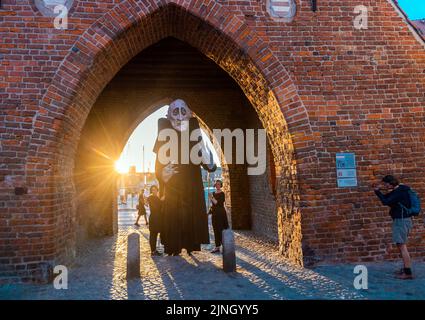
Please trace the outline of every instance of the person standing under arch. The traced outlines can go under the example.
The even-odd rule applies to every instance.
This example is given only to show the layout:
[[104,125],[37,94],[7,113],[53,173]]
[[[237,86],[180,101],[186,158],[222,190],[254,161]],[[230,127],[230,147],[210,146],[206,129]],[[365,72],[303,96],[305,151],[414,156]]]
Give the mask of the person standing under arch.
[[149,207],[150,211],[149,222],[149,229],[150,233],[149,238],[151,253],[152,256],[160,256],[161,254],[157,249],[156,245],[157,243],[158,235],[161,234],[163,220],[162,222],[162,216],[161,211],[162,207],[162,203],[158,195],[159,191],[157,185],[152,185],[150,188],[150,194],[147,200]]
[[229,227],[226,210],[224,206],[225,200],[225,195],[222,190],[223,184],[221,180],[216,180],[215,185],[216,191],[209,195],[209,199],[211,200],[212,204],[211,209],[210,207],[209,213],[212,217],[212,223],[214,232],[215,244],[215,248],[210,253],[215,253],[220,252],[220,248],[222,245],[222,234],[223,230],[230,228]]
[[145,204],[144,193],[144,189],[142,189],[142,190],[139,194],[139,196],[137,208],[138,212],[138,216],[135,223],[136,226],[140,226],[139,224],[139,220],[141,216],[144,216],[144,219],[147,226],[149,225],[147,218]]

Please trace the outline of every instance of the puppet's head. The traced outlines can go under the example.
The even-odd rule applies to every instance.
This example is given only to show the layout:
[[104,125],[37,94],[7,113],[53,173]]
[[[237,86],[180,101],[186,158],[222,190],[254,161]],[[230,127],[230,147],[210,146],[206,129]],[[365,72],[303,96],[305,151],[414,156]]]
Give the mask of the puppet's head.
[[192,112],[187,105],[182,99],[177,99],[170,103],[168,110],[167,117],[171,123],[174,129],[180,131],[184,131],[188,129],[189,125],[189,120],[192,116]]

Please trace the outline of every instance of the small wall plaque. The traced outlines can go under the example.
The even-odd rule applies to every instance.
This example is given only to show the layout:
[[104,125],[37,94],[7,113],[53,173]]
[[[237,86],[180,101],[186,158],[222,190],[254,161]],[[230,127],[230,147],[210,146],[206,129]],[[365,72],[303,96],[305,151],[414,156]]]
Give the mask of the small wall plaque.
[[38,9],[43,15],[43,16],[50,17],[55,17],[59,15],[59,13],[55,13],[54,10],[56,6],[65,6],[69,11],[72,6],[74,0],[34,0],[35,4]]
[[288,22],[292,21],[296,13],[296,4],[294,0],[267,0],[266,4],[267,10],[269,14],[273,19],[281,21]]
[[357,182],[356,167],[355,154],[353,153],[337,153],[336,156],[337,181],[338,188],[349,187],[357,187]]

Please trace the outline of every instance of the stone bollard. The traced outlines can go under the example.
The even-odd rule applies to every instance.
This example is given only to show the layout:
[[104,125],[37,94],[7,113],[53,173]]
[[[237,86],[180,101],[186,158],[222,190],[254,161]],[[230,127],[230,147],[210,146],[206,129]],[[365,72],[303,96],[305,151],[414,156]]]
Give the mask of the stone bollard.
[[132,233],[128,236],[127,253],[127,279],[138,278],[140,277],[140,234],[138,233]]
[[233,231],[229,228],[222,231],[222,235],[223,257],[223,271],[226,272],[235,272],[236,270],[236,266],[235,245]]

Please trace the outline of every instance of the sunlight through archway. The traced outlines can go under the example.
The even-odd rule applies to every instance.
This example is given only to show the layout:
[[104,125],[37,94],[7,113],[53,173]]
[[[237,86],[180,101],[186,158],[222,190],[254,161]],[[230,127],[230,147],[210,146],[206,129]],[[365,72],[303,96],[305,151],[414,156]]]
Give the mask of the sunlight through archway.
[[[127,173],[130,171],[130,167],[135,167],[136,172],[149,173],[147,172],[153,173],[154,171],[156,156],[153,149],[158,130],[158,119],[166,117],[168,106],[167,104],[146,117],[136,128],[130,136],[119,158],[115,163],[115,170],[121,174]],[[220,167],[221,163],[220,159],[214,147],[204,129],[201,129],[203,137],[208,147],[213,153],[214,162]]]

